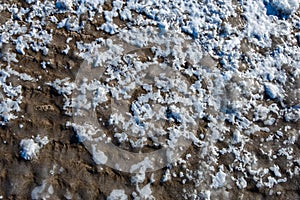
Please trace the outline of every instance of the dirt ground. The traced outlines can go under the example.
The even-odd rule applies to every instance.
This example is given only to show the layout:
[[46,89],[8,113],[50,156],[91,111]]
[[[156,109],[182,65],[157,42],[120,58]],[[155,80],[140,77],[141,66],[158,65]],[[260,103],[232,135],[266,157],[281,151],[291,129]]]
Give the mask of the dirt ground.
[[[21,110],[18,114],[18,118],[10,121],[0,128],[0,196],[4,199],[30,199],[32,190],[37,186],[43,185],[43,180],[47,180],[47,184],[51,184],[55,192],[49,199],[69,199],[70,195],[74,199],[104,199],[116,188],[124,189],[130,200],[131,194],[136,190],[136,186],[131,183],[131,174],[125,173],[103,166],[97,166],[93,160],[90,153],[78,139],[73,129],[66,126],[67,121],[72,121],[72,117],[65,115],[63,108],[63,96],[59,95],[57,91],[44,83],[50,82],[58,78],[70,77],[74,80],[82,60],[76,53],[75,41],[83,40],[87,42],[100,37],[107,39],[110,35],[96,29],[96,25],[104,22],[103,16],[99,16],[98,19],[88,24],[81,34],[63,29],[58,29],[50,22],[45,26],[45,30],[53,29],[53,42],[48,45],[49,51],[46,57],[40,52],[35,52],[27,49],[26,55],[17,54],[18,63],[12,63],[11,68],[37,78],[38,82],[22,82],[23,99],[21,105]],[[295,175],[286,182],[276,185],[274,191],[280,190],[281,194],[270,195],[270,189],[257,188],[254,183],[249,182],[246,188],[241,190],[235,187],[216,191],[218,199],[265,199],[300,199],[300,175]],[[164,200],[183,199],[183,188],[192,190],[196,187],[193,182],[187,181],[184,185],[180,178],[175,178],[170,181],[164,182],[156,181],[151,184],[152,194],[158,199]],[[20,157],[20,141],[37,134],[51,138],[48,144],[41,148],[37,159],[26,161]],[[187,150],[194,158],[187,163],[192,169],[201,166],[201,160],[196,159],[199,147],[193,145]],[[152,174],[158,179],[164,174],[167,168],[164,168],[155,172],[146,174],[145,184],[149,182]],[[69,44],[71,48],[67,56],[60,53],[65,47],[65,42],[70,35],[74,38]],[[218,164],[229,165],[233,159],[229,153],[220,158]],[[0,16],[0,24],[4,23],[11,15],[6,11],[1,11]],[[284,122],[276,124],[279,126],[290,125],[298,130],[300,124]],[[300,154],[300,138],[295,142],[295,154]],[[255,140],[259,140],[259,134],[253,136],[253,149],[260,155],[259,149],[255,150]],[[52,62],[48,66],[43,70],[40,63],[47,60]],[[202,129],[208,129],[206,120],[201,120]],[[269,161],[262,154],[260,158],[261,163]],[[181,165],[173,170],[178,172],[183,170]],[[14,46],[7,44],[1,50]],[[123,22],[119,19],[115,19],[121,26]],[[14,83],[18,84],[21,80],[13,79]],[[228,192],[229,196],[225,197],[221,194]],[[27,5],[22,0],[17,3]],[[48,106],[48,109],[42,109],[42,106]],[[2,59],[1,64],[7,64]],[[219,142],[219,146],[226,145]],[[204,199],[200,195],[197,199]],[[111,5],[107,4],[108,10]],[[11,52],[15,52],[14,47]]]

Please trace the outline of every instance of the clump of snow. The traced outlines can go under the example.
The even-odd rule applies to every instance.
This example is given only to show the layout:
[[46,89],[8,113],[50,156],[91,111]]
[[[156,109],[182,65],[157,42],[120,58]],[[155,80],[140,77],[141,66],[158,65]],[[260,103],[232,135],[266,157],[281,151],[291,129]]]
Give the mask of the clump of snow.
[[224,174],[223,167],[222,165],[219,170],[219,173],[218,171],[214,177],[213,175],[212,182],[212,187],[215,188],[220,188],[226,185],[226,176],[227,176],[225,172]]
[[84,26],[84,22],[80,23],[79,19],[72,16],[71,16],[64,18],[62,21],[57,24],[57,28],[64,28],[68,31],[74,31],[78,32],[83,29]]
[[68,95],[70,95],[76,86],[74,83],[68,81],[71,79],[67,77],[68,78],[61,79],[63,80],[57,79],[51,83],[46,83],[56,89],[59,94]]
[[36,0],[27,0],[25,1],[29,4],[36,2]]
[[245,177],[241,177],[237,179],[236,183],[239,189],[243,189],[247,187],[247,181],[243,178]]
[[141,188],[141,190],[138,186],[137,188],[137,192],[140,194],[138,194],[135,192],[132,193],[133,198],[136,200],[141,200],[146,199],[153,200],[156,198],[152,195],[151,184],[152,183],[148,183],[148,184]]
[[274,84],[270,83],[265,83],[264,85],[266,94],[269,98],[274,99],[279,98],[277,99],[282,99],[283,97],[282,91],[279,87]]
[[296,108],[298,107],[294,108],[290,108],[285,110],[285,114],[284,117],[287,122],[297,122],[300,118],[300,108]]
[[280,169],[278,165],[274,165],[273,167],[270,167],[270,170],[274,172],[275,176],[280,177],[282,176],[280,172]]
[[107,198],[107,200],[127,200],[128,198],[128,196],[126,195],[124,190],[118,189],[114,189]]
[[35,200],[42,199],[51,199],[51,196],[54,192],[53,186],[50,184],[45,180],[44,180],[42,184],[43,185],[37,186],[32,190],[31,194],[31,198]]
[[171,180],[172,176],[171,178],[170,170],[168,169],[167,169],[164,174],[161,180],[161,182],[165,182],[169,180]]
[[101,150],[97,149],[98,148],[94,145],[92,145],[92,153],[94,162],[99,165],[100,164],[105,164],[107,162],[108,158]]
[[91,125],[90,124],[80,125],[74,123],[68,122],[66,125],[73,128],[75,131],[79,140],[79,142],[81,142],[93,140],[92,137],[97,134],[97,130]]
[[131,182],[134,184],[136,184],[144,182],[145,178],[145,174],[147,169],[151,169],[153,164],[153,161],[149,160],[149,158],[147,157],[141,162],[131,166],[130,171],[130,173],[135,173],[135,175],[131,178]]
[[56,8],[59,10],[71,10],[73,5],[73,1],[71,0],[57,0],[55,6],[56,4]]
[[38,157],[37,156],[37,155],[40,149],[44,146],[49,142],[48,137],[46,136],[42,138],[41,139],[39,135],[33,139],[25,139],[21,140],[20,145],[21,150],[20,153],[19,153],[22,158],[26,160],[30,160]]
[[281,19],[287,18],[291,16],[290,15],[298,9],[300,1],[298,0],[264,0],[264,4],[266,5],[267,13],[267,15],[273,15],[278,17]]
[[2,68],[2,65],[0,65],[0,119],[0,125],[5,125],[9,120],[17,118],[16,114],[15,113],[20,111],[20,105],[22,101],[22,86],[20,85],[15,85],[18,83],[12,82],[8,82],[8,78],[15,76],[19,77],[21,80],[26,81],[34,81],[32,77],[24,73],[20,73],[12,69],[11,68],[9,64],[6,68],[7,69]]
[[117,26],[114,24],[106,22],[107,23],[102,24],[100,28],[102,30],[106,32],[111,34],[111,35],[116,33],[117,31]]

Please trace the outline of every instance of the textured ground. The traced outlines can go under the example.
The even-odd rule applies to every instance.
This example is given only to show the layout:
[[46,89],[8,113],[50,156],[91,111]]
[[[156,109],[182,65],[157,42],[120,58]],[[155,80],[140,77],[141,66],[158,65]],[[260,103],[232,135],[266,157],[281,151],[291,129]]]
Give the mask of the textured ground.
[[[6,8],[0,9],[0,25],[3,25],[0,32],[1,44],[1,69],[7,72],[6,66],[20,73],[25,73],[33,78],[33,81],[25,81],[17,75],[12,75],[2,82],[2,93],[7,94],[4,88],[11,82],[13,86],[22,85],[22,98],[19,112],[10,111],[18,117],[5,121],[5,111],[1,111],[2,120],[3,124],[0,129],[0,196],[4,199],[30,199],[34,197],[49,199],[106,199],[114,189],[122,189],[131,200],[137,193],[136,199],[259,199],[300,199],[300,160],[299,115],[299,71],[300,61],[299,57],[300,49],[297,43],[297,35],[300,29],[299,12],[293,15],[294,22],[289,18],[291,24],[298,22],[299,24],[292,27],[291,34],[279,36],[269,36],[265,40],[271,39],[271,46],[266,45],[261,47],[255,42],[245,39],[239,42],[241,47],[238,51],[245,56],[237,59],[251,59],[247,53],[254,49],[256,53],[266,57],[274,51],[275,47],[285,44],[290,47],[289,51],[281,54],[287,55],[292,52],[298,55],[291,58],[291,62],[287,64],[281,62],[280,71],[284,71],[287,80],[284,86],[284,98],[280,99],[280,94],[276,94],[274,98],[263,90],[257,92],[264,97],[256,100],[265,107],[275,103],[279,108],[281,114],[269,114],[275,117],[276,122],[270,126],[264,125],[264,119],[254,121],[256,111],[255,107],[245,116],[255,124],[262,127],[267,126],[270,131],[258,130],[251,134],[241,133],[248,140],[245,144],[245,151],[241,149],[243,160],[248,154],[250,160],[257,159],[260,168],[269,169],[275,165],[279,167],[282,175],[277,176],[274,170],[269,170],[265,175],[263,169],[254,175],[249,172],[239,171],[238,167],[247,169],[247,165],[240,164],[247,161],[234,162],[238,155],[233,152],[220,153],[222,149],[229,149],[230,144],[239,145],[230,142],[236,126],[227,120],[221,126],[228,127],[229,131],[220,134],[226,139],[218,140],[212,143],[216,148],[192,145],[183,156],[186,163],[175,164],[171,167],[147,173],[145,179],[137,184],[132,181],[133,174],[118,171],[105,166],[96,165],[91,154],[83,143],[79,142],[74,129],[66,124],[74,119],[63,108],[65,98],[57,89],[46,84],[67,77],[74,81],[80,66],[84,59],[79,54],[77,42],[91,43],[97,38],[109,39],[113,34],[108,31],[96,29],[106,22],[103,12],[97,11],[92,21],[87,20],[88,16],[87,12],[74,19],[85,22],[84,26],[80,31],[76,31],[75,23],[69,27],[57,28],[57,22],[51,22],[49,17],[40,16],[36,13],[32,15],[32,22],[28,22],[35,3],[30,4],[24,1],[0,1],[2,6],[6,3],[17,8],[28,8],[32,11],[20,17],[12,13],[19,12]],[[19,32],[13,34],[15,23],[28,28],[34,27],[34,23],[41,23],[42,30],[51,33],[52,40],[47,43],[44,34],[40,33],[42,37],[29,42],[30,48],[24,48],[26,53],[18,52],[15,39],[25,33]],[[20,154],[20,143],[22,139],[38,136],[48,136],[49,142],[40,149],[36,158],[29,160],[24,160]],[[229,71],[222,59],[204,55],[200,65],[212,70]],[[228,23],[235,27],[242,29],[246,17],[242,13],[242,3],[233,1],[234,5],[238,4],[235,11],[239,15],[224,19],[222,23]],[[205,116],[199,122],[199,130],[205,137],[198,137],[205,143],[210,138],[212,121]],[[213,179],[217,172],[224,172],[228,174],[225,185],[213,186]],[[144,26],[140,24],[128,25],[130,19],[122,20],[117,16],[112,20],[121,29],[128,26]],[[294,120],[286,120],[283,105],[296,110]],[[152,19],[146,11],[132,11],[133,18]],[[247,184],[240,187],[231,178],[245,177]],[[60,21],[69,15],[69,12],[50,13]],[[272,160],[268,151],[272,150],[274,155],[284,146],[288,153],[284,152]],[[185,31],[186,36],[196,40],[202,37],[201,29],[196,37],[193,32]],[[267,177],[286,178],[284,182],[268,185],[271,181]],[[242,72],[251,71],[250,61],[245,61],[243,66],[238,69]],[[138,190],[145,187],[150,182],[151,191],[148,197]],[[178,176],[166,181],[160,181],[168,171]],[[110,1],[102,4],[103,10],[112,10],[114,6]],[[209,80],[202,78],[202,90],[209,90]],[[219,114],[213,108],[206,108],[205,113],[214,116]],[[218,154],[211,158],[207,156],[214,153],[207,152],[203,158],[203,148]],[[40,50],[33,50],[34,44],[40,40]],[[67,54],[62,53],[67,44],[71,48]],[[199,77],[192,76],[187,79],[194,83]],[[42,4],[40,13],[47,12],[47,7]],[[275,136],[278,130],[283,131],[283,137]],[[15,55],[18,62],[14,62],[8,55]],[[193,178],[189,180],[187,175],[193,170]],[[153,56],[150,52],[144,49],[144,55]],[[185,154],[191,154],[191,159],[185,159]],[[48,62],[45,68],[40,64],[44,61]],[[258,185],[259,181],[256,177],[261,177],[262,185]],[[43,53],[43,46],[48,50],[47,54]],[[275,79],[271,82],[276,84],[281,82]],[[66,43],[68,37],[73,37],[70,42]],[[209,171],[207,166],[212,166],[214,170]],[[253,69],[260,67],[254,63]],[[234,33],[225,37],[234,37]],[[263,153],[260,149],[264,149],[268,153]],[[271,134],[273,139],[267,140]],[[1,77],[5,76],[2,70]],[[67,10],[68,0],[65,4]],[[6,39],[6,34],[11,38]],[[183,172],[182,178],[179,172]]]

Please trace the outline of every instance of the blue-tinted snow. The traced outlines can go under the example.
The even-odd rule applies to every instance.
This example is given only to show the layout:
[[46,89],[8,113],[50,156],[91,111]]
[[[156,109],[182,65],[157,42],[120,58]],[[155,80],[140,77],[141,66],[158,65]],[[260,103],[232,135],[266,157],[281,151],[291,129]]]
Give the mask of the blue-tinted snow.
[[265,0],[263,1],[266,8],[266,14],[269,15],[277,16],[280,19],[285,19],[290,17],[292,13],[296,11],[299,6],[299,1],[297,0]]
[[37,156],[37,155],[40,149],[48,143],[49,141],[47,137],[47,136],[40,138],[40,136],[38,136],[33,139],[25,139],[21,140],[20,145],[20,147],[21,149],[19,153],[20,157],[26,160],[30,160],[38,157]]

